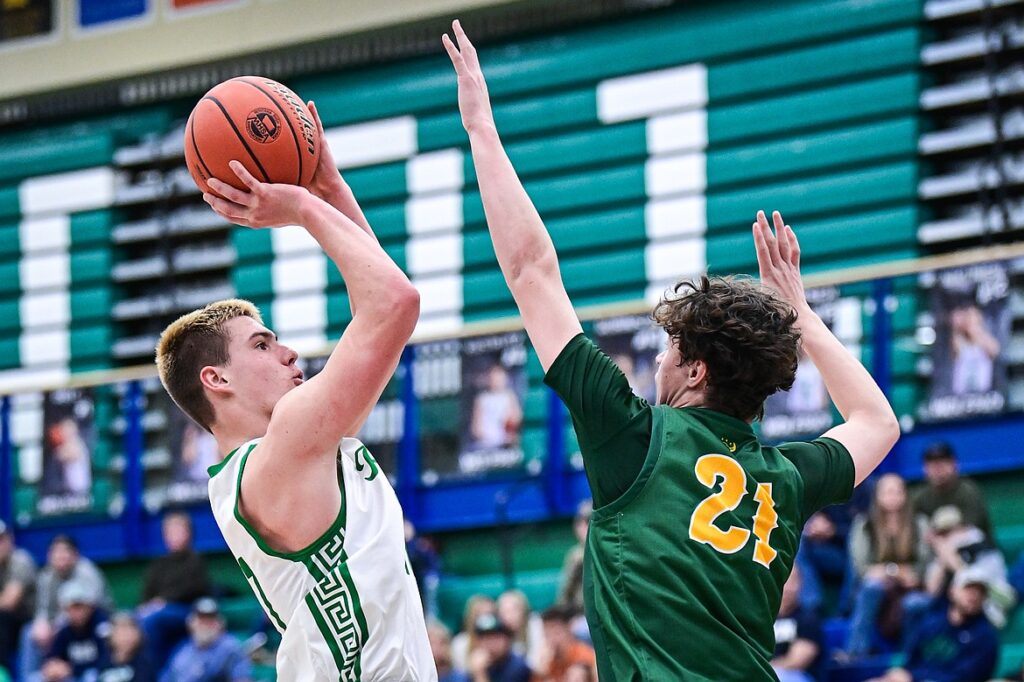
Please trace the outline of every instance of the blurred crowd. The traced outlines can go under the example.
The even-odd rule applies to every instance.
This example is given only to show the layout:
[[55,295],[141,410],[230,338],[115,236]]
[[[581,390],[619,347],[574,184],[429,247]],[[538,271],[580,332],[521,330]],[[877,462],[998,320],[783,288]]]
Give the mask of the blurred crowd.
[[[956,454],[941,442],[924,452],[925,481],[912,493],[899,475],[889,473],[859,487],[849,504],[827,508],[808,519],[793,574],[786,584],[775,629],[777,643],[772,663],[782,682],[809,682],[822,679],[826,668],[847,668],[872,682],[987,682],[994,675],[999,653],[999,629],[1005,626],[1024,584],[1024,559],[1010,567],[994,541],[988,510],[978,485],[959,473]],[[162,519],[166,553],[148,565],[140,605],[129,611],[116,611],[105,576],[67,534],[54,536],[42,568],[16,544],[9,528],[0,524],[0,682],[244,682],[253,679],[253,661],[272,665],[275,633],[262,614],[241,639],[229,632],[203,557],[193,550],[190,517],[171,512]],[[430,642],[441,682],[597,682],[596,658],[583,612],[583,556],[591,509],[582,503],[573,524],[576,541],[566,556],[555,603],[535,612],[524,593],[513,588],[496,595],[475,595],[466,602],[460,629],[453,634],[438,618],[437,593],[444,579],[436,547],[407,525],[407,551],[422,592]],[[1024,681],[1021,671],[1009,679]]]

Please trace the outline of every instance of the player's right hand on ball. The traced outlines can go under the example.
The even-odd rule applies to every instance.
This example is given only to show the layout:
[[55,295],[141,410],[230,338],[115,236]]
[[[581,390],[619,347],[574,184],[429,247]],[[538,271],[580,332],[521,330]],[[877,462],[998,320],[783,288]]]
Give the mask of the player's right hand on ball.
[[209,187],[222,196],[204,193],[203,198],[218,215],[231,222],[253,228],[268,228],[299,224],[303,207],[310,201],[315,199],[306,188],[288,184],[274,184],[261,182],[251,175],[239,161],[233,159],[229,164],[232,170],[246,187],[247,191],[237,189],[218,179],[212,178],[208,180]]
[[482,73],[476,50],[462,28],[460,23],[457,19],[453,24],[453,30],[458,42],[458,47],[447,34],[442,36],[442,42],[452,61],[458,77],[458,98],[463,124],[468,133],[487,127],[495,127],[486,82]]

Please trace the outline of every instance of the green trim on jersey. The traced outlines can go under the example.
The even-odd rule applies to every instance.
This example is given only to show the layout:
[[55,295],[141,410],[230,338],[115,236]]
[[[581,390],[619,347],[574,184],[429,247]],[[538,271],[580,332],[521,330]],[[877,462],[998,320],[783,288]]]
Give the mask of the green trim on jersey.
[[240,447],[234,449],[225,457],[219,462],[209,467],[208,468],[208,475],[212,478],[218,474],[227,464],[231,458],[240,448]]
[[347,565],[347,557],[343,549],[338,557],[338,562],[325,576],[314,561],[304,563],[318,583],[305,598],[305,602],[330,649],[336,665],[341,672],[339,679],[345,682],[358,682],[361,677],[361,652],[368,638],[368,628],[359,595]]
[[251,580],[265,609],[273,619],[280,631],[285,631],[287,626],[280,617],[269,600],[253,571],[244,558],[238,557],[237,562],[244,576],[247,580]]
[[304,563],[312,556],[324,548],[329,541],[340,533],[343,537],[346,514],[346,497],[343,482],[339,482],[341,489],[341,500],[340,507],[337,517],[328,529],[317,539],[305,548],[294,552],[282,552],[272,549],[256,529],[252,527],[240,512],[239,503],[241,495],[241,483],[245,465],[249,456],[258,443],[253,443],[242,457],[237,478],[234,511],[235,518],[256,543],[260,550],[266,554],[277,558]]

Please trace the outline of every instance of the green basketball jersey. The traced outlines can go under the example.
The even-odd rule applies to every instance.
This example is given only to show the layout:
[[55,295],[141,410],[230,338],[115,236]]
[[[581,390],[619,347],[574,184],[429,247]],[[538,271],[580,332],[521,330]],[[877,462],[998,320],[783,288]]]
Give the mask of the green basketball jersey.
[[716,682],[777,679],[769,664],[774,647],[774,623],[780,604],[782,587],[791,571],[804,521],[822,506],[848,499],[854,482],[853,462],[841,443],[828,439],[765,448],[757,440],[749,424],[715,410],[650,405],[633,395],[622,372],[584,336],[578,336],[568,344],[544,378],[570,407],[596,504],[586,545],[584,584],[586,614],[594,641],[602,682],[685,680]]

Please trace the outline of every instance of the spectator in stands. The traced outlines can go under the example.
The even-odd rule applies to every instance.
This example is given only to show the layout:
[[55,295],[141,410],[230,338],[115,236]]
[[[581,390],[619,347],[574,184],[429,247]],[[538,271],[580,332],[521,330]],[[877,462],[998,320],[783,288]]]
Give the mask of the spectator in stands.
[[472,595],[466,602],[463,616],[462,631],[454,636],[452,643],[452,657],[455,668],[462,670],[468,670],[469,653],[476,648],[476,642],[475,623],[480,617],[486,614],[496,614],[496,605],[493,599],[484,595]]
[[927,615],[920,628],[908,644],[905,667],[891,669],[883,676],[871,682],[983,682],[989,679],[995,669],[998,653],[998,636],[995,628],[984,615],[983,607],[988,587],[985,571],[969,567],[958,572],[951,585],[947,599],[941,599]]
[[926,591],[933,596],[946,595],[955,573],[968,566],[987,575],[988,597],[985,604],[985,612],[990,621],[998,627],[1005,625],[1007,609],[1016,601],[1014,591],[1007,581],[1007,568],[1002,553],[979,528],[965,523],[961,512],[956,506],[948,505],[936,510],[932,517],[929,541],[934,557],[926,572]]
[[47,682],[91,682],[107,661],[108,653],[106,637],[110,630],[106,612],[97,606],[101,598],[96,586],[73,580],[62,585],[59,591],[59,601],[64,617],[64,623],[56,632],[37,679]]
[[801,604],[802,582],[800,569],[795,565],[790,576],[784,586],[779,613],[774,625],[776,646],[771,663],[781,682],[813,682],[814,673],[822,648],[822,630],[820,620],[814,610]]
[[25,679],[39,669],[42,658],[52,644],[58,618],[61,614],[59,599],[60,588],[65,584],[72,581],[85,586],[92,594],[99,595],[98,605],[105,610],[111,610],[113,602],[105,579],[94,563],[80,555],[77,545],[69,535],[58,534],[51,541],[47,556],[47,564],[39,574],[36,585],[36,612],[31,626],[23,630],[19,655],[20,678]]
[[974,482],[959,475],[957,460],[954,451],[948,443],[938,442],[928,447],[923,454],[923,466],[927,484],[918,491],[914,499],[914,510],[930,518],[940,507],[951,505],[960,509],[965,523],[978,528],[990,538],[992,533],[988,510],[980,490]]
[[598,682],[598,678],[592,667],[581,663],[577,663],[569,667],[564,678],[565,682]]
[[577,542],[567,553],[564,561],[556,603],[570,607],[578,614],[583,613],[583,565],[584,551],[592,510],[592,503],[589,499],[579,503],[573,525],[573,529]]
[[452,661],[451,642],[451,635],[448,629],[441,622],[429,619],[427,627],[427,634],[438,675],[438,682],[470,682],[469,676],[463,671],[455,668]]
[[857,516],[867,511],[871,503],[874,485],[869,479],[855,488],[851,500],[845,504],[830,506],[812,515],[804,526],[801,542],[796,558],[796,563],[801,569],[801,603],[805,608],[820,609],[825,597],[825,589],[830,588],[838,592],[840,607],[844,610],[848,609],[849,573],[848,539],[852,523]]
[[497,601],[497,616],[512,634],[512,647],[514,652],[525,658],[532,669],[538,667],[544,639],[544,628],[540,618],[537,614],[532,612],[528,599],[522,591],[514,589],[506,591],[500,595]]
[[930,559],[930,551],[927,543],[928,521],[926,517],[914,514],[908,499],[904,480],[896,474],[886,474],[879,479],[869,512],[855,519],[850,536],[850,552],[852,564],[858,584],[845,653],[852,658],[871,653],[876,632],[893,641],[900,635],[902,620],[902,601],[905,595],[922,588],[924,570]]
[[478,640],[477,646],[470,653],[468,669],[473,682],[530,682],[532,671],[525,659],[513,651],[512,631],[494,614],[484,614],[473,624]]
[[431,541],[423,537],[417,535],[416,530],[411,522],[405,521],[406,550],[413,574],[419,587],[424,614],[427,619],[435,618],[437,614],[437,594],[440,576],[440,559]]
[[100,672],[97,682],[156,682],[156,673],[145,651],[143,634],[140,624],[131,612],[122,612],[115,615],[111,621],[108,646],[109,652],[108,660]]
[[190,517],[184,513],[176,512],[165,515],[162,525],[162,535],[168,553],[153,561],[148,568],[145,577],[142,598],[143,602],[138,611],[144,635],[149,659],[159,664],[167,660],[172,652],[188,635],[186,624],[192,604],[202,597],[210,595],[210,579],[204,560],[192,547],[192,526]]
[[596,678],[596,659],[594,650],[588,645],[575,638],[572,631],[572,623],[575,613],[570,606],[555,605],[544,611],[541,616],[543,623],[545,639],[540,658],[540,662],[535,671],[534,682],[565,682],[570,667],[579,664],[589,666]]
[[241,645],[233,636],[226,632],[225,624],[216,601],[206,596],[195,603],[188,620],[188,627],[191,637],[175,654],[160,678],[161,682],[248,682],[252,676],[250,662]]
[[15,547],[13,534],[6,524],[0,521],[0,669],[10,666],[17,647],[22,628],[33,616],[35,604],[36,580],[36,564],[25,550]]

